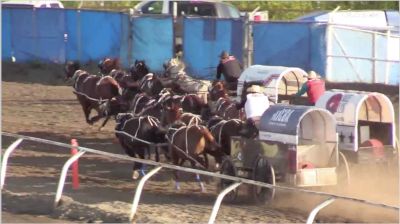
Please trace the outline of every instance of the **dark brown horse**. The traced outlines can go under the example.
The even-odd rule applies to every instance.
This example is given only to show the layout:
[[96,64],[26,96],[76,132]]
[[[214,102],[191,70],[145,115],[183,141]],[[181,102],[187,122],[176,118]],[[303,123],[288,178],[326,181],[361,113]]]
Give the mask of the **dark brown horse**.
[[[87,123],[92,125],[95,122],[104,117],[104,115],[100,108],[101,103],[108,101],[114,97],[119,95],[120,88],[118,84],[112,77],[108,76],[103,77],[92,75],[85,71],[79,69],[79,63],[75,62],[68,62],[65,67],[66,75],[66,79],[71,79],[73,82],[74,93],[76,94],[84,112],[85,118]],[[89,118],[92,108],[98,112],[98,115],[91,118]],[[101,127],[105,125],[104,121]]]
[[134,81],[138,81],[140,80],[146,75],[150,73],[150,68],[146,65],[144,60],[135,60],[135,62],[130,68],[130,72],[131,76]]
[[[205,126],[198,125],[194,125],[190,126],[183,125],[167,137],[170,144],[170,149],[171,157],[173,164],[177,165],[182,166],[184,162],[188,160],[193,168],[197,166],[203,169],[208,169],[208,163],[207,154],[214,156],[217,163],[220,163],[224,154],[223,153],[210,132]],[[176,188],[179,189],[178,174],[179,173],[175,172],[174,173],[176,184]],[[203,185],[198,175],[197,180],[199,181],[202,191],[205,190]]]
[[[144,159],[147,154],[147,159],[151,158],[150,157],[150,149],[154,144],[161,143],[165,143],[166,141],[164,132],[160,131],[160,123],[158,119],[154,117],[150,116],[135,117],[131,114],[119,114],[117,117],[117,124],[115,128],[116,137],[117,137],[121,145],[127,154],[132,157],[138,157]],[[133,169],[133,173],[132,178],[136,180],[139,176],[139,171],[143,172],[143,163],[135,163]],[[156,161],[159,161],[158,149],[155,150],[156,156]]]
[[223,150],[226,155],[230,155],[231,147],[231,139],[229,139],[233,136],[239,136],[244,126],[244,122],[238,119],[224,120],[220,117],[215,117],[217,118],[210,119],[210,120],[207,125],[211,133],[212,133],[218,144],[220,144]]

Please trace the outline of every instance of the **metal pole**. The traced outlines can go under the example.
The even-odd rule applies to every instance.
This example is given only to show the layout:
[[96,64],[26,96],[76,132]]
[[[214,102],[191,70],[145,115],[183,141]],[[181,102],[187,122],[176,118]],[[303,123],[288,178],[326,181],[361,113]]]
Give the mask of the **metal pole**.
[[148,179],[159,171],[159,170],[163,167],[159,166],[153,169],[141,179],[136,189],[136,190],[133,202],[130,216],[129,220],[132,221],[136,213],[140,197],[145,183]]
[[225,195],[236,188],[242,184],[241,182],[236,182],[225,189],[219,194],[213,208],[208,224],[213,224],[215,221],[218,211],[220,207],[220,205]]
[[336,199],[333,198],[329,198],[329,199],[320,204],[316,207],[313,209],[308,218],[306,223],[308,224],[312,224],[314,220],[315,217],[320,210],[330,204]]
[[20,138],[19,139],[12,143],[6,150],[3,156],[2,164],[1,169],[0,185],[0,189],[2,190],[5,182],[6,171],[7,167],[8,159],[11,154],[16,148],[23,140],[24,139]]
[[72,164],[73,163],[87,151],[79,151],[78,153],[74,155],[69,159],[67,161],[64,165],[61,173],[58,186],[54,203],[54,207],[57,207],[61,198],[63,189],[64,186],[67,173],[67,172],[69,168]]

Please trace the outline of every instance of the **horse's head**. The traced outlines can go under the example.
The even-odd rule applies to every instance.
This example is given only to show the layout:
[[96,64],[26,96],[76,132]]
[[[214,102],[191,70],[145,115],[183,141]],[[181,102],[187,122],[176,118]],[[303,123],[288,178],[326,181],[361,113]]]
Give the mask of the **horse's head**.
[[144,60],[135,60],[135,62],[134,64],[130,66],[130,73],[135,82],[141,79],[150,72],[150,70],[148,66],[146,65]]
[[225,86],[223,81],[218,80],[213,82],[211,88],[209,92],[210,100],[212,101],[216,101],[220,98],[225,98],[228,96],[228,92]]
[[72,78],[76,71],[80,69],[80,63],[76,61],[70,61],[66,62],[64,69],[65,71],[65,80]]
[[163,113],[162,112],[163,116],[162,121],[165,126],[174,122],[180,118],[183,112],[182,108],[179,101],[176,101],[173,96],[169,96],[169,97],[165,99],[162,103]]
[[243,124],[241,130],[239,131],[239,135],[246,138],[253,139],[258,136],[259,131],[256,126],[253,120],[251,119],[247,119]]
[[98,65],[99,68],[102,74],[108,74],[114,69],[120,69],[120,63],[118,58],[105,58],[105,59],[100,61]]

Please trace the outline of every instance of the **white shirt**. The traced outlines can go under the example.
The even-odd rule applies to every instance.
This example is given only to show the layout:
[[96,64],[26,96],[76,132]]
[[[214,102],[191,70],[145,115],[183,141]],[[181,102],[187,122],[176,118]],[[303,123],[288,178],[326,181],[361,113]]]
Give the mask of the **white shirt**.
[[251,93],[246,95],[247,99],[244,108],[245,108],[246,118],[261,117],[264,112],[270,105],[268,98],[268,96],[261,93]]

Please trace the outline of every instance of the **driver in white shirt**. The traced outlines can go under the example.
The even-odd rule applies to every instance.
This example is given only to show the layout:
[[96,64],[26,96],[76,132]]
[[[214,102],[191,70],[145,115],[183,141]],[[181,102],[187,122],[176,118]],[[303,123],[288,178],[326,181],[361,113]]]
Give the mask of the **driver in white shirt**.
[[259,128],[259,125],[260,119],[265,110],[270,106],[270,104],[268,96],[263,93],[261,87],[257,85],[253,85],[246,89],[247,94],[246,97],[246,101],[244,104],[244,108],[246,116],[247,119],[251,119],[253,121],[257,128]]

